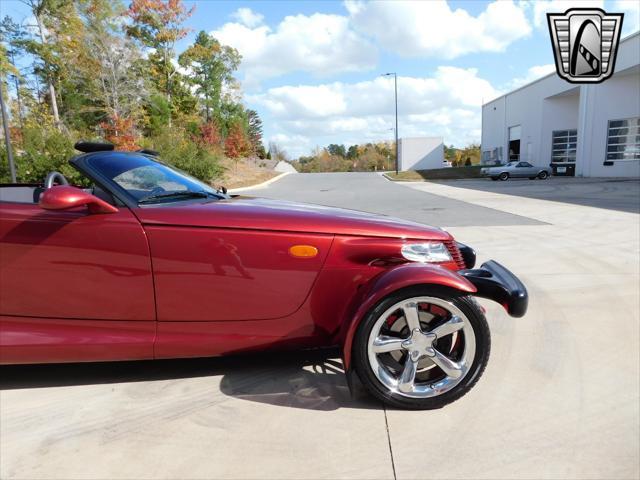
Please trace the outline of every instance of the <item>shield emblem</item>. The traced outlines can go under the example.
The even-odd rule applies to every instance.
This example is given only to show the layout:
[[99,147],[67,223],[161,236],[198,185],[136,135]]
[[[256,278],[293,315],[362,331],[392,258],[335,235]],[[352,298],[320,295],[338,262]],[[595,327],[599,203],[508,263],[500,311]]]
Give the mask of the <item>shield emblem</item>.
[[610,77],[614,72],[617,50],[624,13],[608,14],[601,9],[573,8],[562,14],[547,13],[547,17],[554,53],[556,68],[559,76],[572,83],[599,83]]

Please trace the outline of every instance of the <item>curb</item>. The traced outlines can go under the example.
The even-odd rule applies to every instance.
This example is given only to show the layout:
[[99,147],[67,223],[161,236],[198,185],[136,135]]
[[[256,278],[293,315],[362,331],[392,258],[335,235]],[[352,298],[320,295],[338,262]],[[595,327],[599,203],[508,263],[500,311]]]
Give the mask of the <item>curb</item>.
[[250,186],[231,189],[228,190],[228,193],[233,193],[245,191],[265,187],[275,182],[288,175],[294,172],[284,172],[262,183]]

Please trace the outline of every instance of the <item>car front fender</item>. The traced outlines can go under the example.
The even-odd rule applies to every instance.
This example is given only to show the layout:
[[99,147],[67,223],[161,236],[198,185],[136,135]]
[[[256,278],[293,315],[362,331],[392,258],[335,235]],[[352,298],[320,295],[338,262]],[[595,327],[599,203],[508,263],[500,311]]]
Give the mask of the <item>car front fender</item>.
[[477,291],[476,287],[467,279],[455,272],[434,264],[412,263],[406,263],[392,268],[371,279],[368,283],[360,288],[361,293],[354,298],[346,317],[341,331],[342,347],[342,354],[345,371],[349,372],[351,365],[351,359],[352,347],[355,333],[360,323],[368,312],[380,301],[393,292],[408,287],[422,285],[435,285],[445,287],[472,294]]

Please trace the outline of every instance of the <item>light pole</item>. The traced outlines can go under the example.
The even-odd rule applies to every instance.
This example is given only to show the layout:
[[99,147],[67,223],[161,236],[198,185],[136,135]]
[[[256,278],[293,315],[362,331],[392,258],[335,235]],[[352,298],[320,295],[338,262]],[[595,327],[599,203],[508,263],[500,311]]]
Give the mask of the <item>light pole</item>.
[[393,75],[394,79],[395,103],[395,144],[396,156],[395,165],[396,175],[398,174],[399,166],[399,153],[398,130],[398,113],[397,90],[397,76],[396,72],[390,72],[381,75],[384,76],[389,76]]
[[12,183],[16,183],[16,174],[11,145],[11,142],[9,130],[9,123],[8,117],[5,106],[2,89],[4,82],[0,80],[0,107],[3,124],[5,138],[7,151],[8,160],[10,171],[11,179]]

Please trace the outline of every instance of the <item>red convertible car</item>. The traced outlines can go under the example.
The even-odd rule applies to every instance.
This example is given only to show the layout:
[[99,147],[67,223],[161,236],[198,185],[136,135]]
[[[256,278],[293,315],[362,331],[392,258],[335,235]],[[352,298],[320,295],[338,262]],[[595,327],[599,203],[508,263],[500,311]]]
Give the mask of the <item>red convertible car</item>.
[[90,188],[73,187],[59,172],[50,172],[43,184],[5,184],[0,187],[0,364],[105,361],[215,356],[256,350],[340,346],[348,379],[355,372],[372,395],[394,407],[418,409],[438,408],[462,396],[477,382],[486,365],[490,349],[490,331],[476,296],[492,299],[501,304],[511,316],[521,317],[527,310],[527,290],[513,274],[493,260],[474,270],[475,251],[456,242],[446,231],[416,223],[356,211],[241,196],[229,196],[161,162],[153,152],[116,152],[111,145],[82,143],[75,147],[84,152],[69,161],[86,179]]

